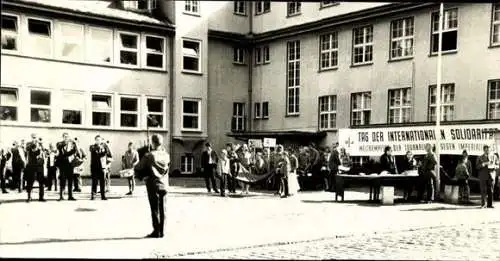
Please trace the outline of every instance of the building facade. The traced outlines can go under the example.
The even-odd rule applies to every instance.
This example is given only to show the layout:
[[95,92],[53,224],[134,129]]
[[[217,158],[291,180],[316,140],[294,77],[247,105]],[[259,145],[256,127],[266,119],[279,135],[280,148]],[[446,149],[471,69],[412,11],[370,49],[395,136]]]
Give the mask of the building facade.
[[[276,137],[280,143],[305,144],[314,141],[323,146],[340,141],[339,130],[431,125],[435,118],[438,15],[439,5],[432,3],[321,2],[219,1],[87,1],[7,0],[3,2],[2,21],[2,144],[25,137],[35,130],[56,141],[62,134],[52,130],[65,129],[91,144],[93,135],[99,133],[111,141],[117,153],[126,149],[125,140],[143,141],[147,135],[148,114],[162,120],[161,127],[149,127],[165,135],[172,157],[171,172],[189,174],[199,171],[202,145],[209,140],[218,151],[228,142],[253,138]],[[500,124],[500,3],[446,3],[443,30],[443,75],[441,117],[444,125]],[[93,33],[102,39],[94,44]],[[109,30],[92,31],[94,26]],[[76,113],[72,106],[80,106]],[[65,22],[76,24],[68,27]]]

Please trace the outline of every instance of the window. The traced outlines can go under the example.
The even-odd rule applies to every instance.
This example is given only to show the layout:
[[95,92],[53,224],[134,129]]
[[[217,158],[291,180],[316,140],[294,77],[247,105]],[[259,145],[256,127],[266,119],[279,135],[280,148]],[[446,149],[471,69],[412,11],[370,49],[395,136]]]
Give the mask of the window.
[[120,100],[120,126],[123,127],[138,127],[138,111],[139,105],[138,98],[132,97],[121,97]]
[[256,102],[254,105],[254,115],[255,119],[260,119],[261,117],[261,103]]
[[186,71],[192,72],[196,72],[200,73],[201,71],[201,65],[200,61],[201,57],[200,48],[201,42],[197,41],[183,40],[183,70]]
[[19,51],[19,17],[14,15],[2,14],[1,21],[1,49],[11,51]]
[[361,27],[353,29],[354,44],[353,42],[353,64],[361,64],[368,63],[372,62],[373,58],[373,26],[369,26]]
[[493,6],[492,23],[491,34],[491,45],[500,45],[500,3],[494,3]]
[[68,23],[63,23],[59,23],[60,35],[60,39],[56,42],[58,45],[57,56],[61,58],[70,60],[75,61],[80,61],[83,59],[84,51],[84,27],[83,25]]
[[270,12],[270,1],[256,1],[255,4],[255,9],[256,15],[257,15]]
[[231,130],[234,131],[244,131],[245,129],[245,104],[243,103],[233,103],[233,115],[231,125]]
[[270,53],[268,45],[263,47],[259,47],[255,48],[255,62],[257,65],[265,63],[264,64],[270,63]]
[[198,100],[183,100],[182,124],[182,129],[185,130],[199,130],[201,129],[200,122],[200,101]]
[[299,15],[301,12],[301,2],[297,2],[295,1],[293,2],[288,2],[287,5],[287,14],[288,16]]
[[151,10],[156,8],[157,6],[157,0],[135,0],[133,1],[127,0],[123,1],[122,1],[124,9],[128,9],[147,10]]
[[30,95],[30,106],[31,122],[50,123],[51,119],[51,111],[50,107],[51,103],[51,93],[48,91],[35,90],[31,90]]
[[360,125],[370,125],[371,109],[371,92],[363,92],[361,93],[355,93],[351,95],[351,125],[355,126]]
[[150,127],[156,127],[163,128],[164,126],[163,120],[165,115],[164,108],[164,99],[147,98],[147,126]]
[[332,69],[338,67],[338,36],[337,32],[332,33],[320,36],[320,70]]
[[[454,108],[455,88],[454,84],[441,84],[441,121],[450,121],[454,120]],[[436,93],[437,89],[435,85],[430,87],[429,104],[429,121],[436,121]]]
[[185,1],[185,9],[184,9],[186,13],[195,14],[199,14],[199,1]]
[[181,156],[181,173],[186,174],[192,174],[194,171],[194,158],[191,154],[188,154]]
[[111,63],[113,55],[113,31],[108,29],[101,28],[95,27],[88,27],[87,42],[86,47],[86,58],[88,62],[99,63],[99,64],[104,63],[108,64]]
[[391,24],[391,49],[390,53],[391,55],[391,59],[395,59],[413,56],[414,34],[414,18],[410,17],[392,21]]
[[234,13],[240,15],[246,15],[246,2],[244,1],[234,1]]
[[389,123],[404,123],[411,122],[412,102],[411,88],[403,88],[397,89],[389,90],[389,108],[388,106],[389,114]]
[[337,101],[337,97],[334,95],[329,95],[331,96],[327,96],[319,97],[319,122],[320,130],[336,129],[336,117]]
[[488,82],[488,119],[500,119],[500,80],[493,80]]
[[264,119],[268,119],[269,117],[269,102],[263,102],[262,105],[262,118]]
[[92,94],[92,126],[111,126],[112,103],[112,98],[110,95],[106,95]]
[[4,87],[0,88],[0,120],[5,121],[17,121],[18,119],[18,103],[19,99],[18,94],[18,90],[13,88],[2,88]]
[[119,41],[118,45],[119,55],[118,54],[119,60],[118,64],[133,66],[138,66],[138,47],[139,35],[132,33],[119,33]]
[[71,91],[63,91],[61,99],[62,119],[62,124],[81,125],[83,122],[83,112],[85,109],[85,101],[84,96],[82,93]]
[[145,54],[142,58],[146,60],[142,62],[144,63],[146,68],[161,69],[166,69],[165,62],[165,54],[166,50],[165,45],[165,38],[161,37],[151,36],[145,35],[145,46],[144,50]]
[[[442,31],[442,52],[453,51],[457,50],[458,24],[458,9],[451,9],[449,10],[445,10],[444,13]],[[432,30],[431,45],[432,53],[437,53],[439,47],[438,43],[439,31],[439,12],[432,13]]]
[[268,63],[270,63],[270,51],[268,46],[266,46],[262,48],[262,52],[264,57],[263,58],[265,64]]
[[339,4],[337,1],[321,1],[320,4],[321,8],[323,8],[333,6]]
[[257,65],[262,64],[262,49],[260,48],[255,48],[255,62]]
[[292,41],[287,43],[287,56],[288,60],[287,75],[287,115],[299,115],[300,87],[300,41]]
[[30,52],[30,54],[37,56],[52,57],[52,22],[48,20],[44,20],[32,18],[27,18],[28,30],[28,35],[26,39],[28,43],[26,50]]
[[239,48],[235,47],[233,49],[234,54],[233,59],[233,63],[240,64],[245,64],[245,50],[243,48]]

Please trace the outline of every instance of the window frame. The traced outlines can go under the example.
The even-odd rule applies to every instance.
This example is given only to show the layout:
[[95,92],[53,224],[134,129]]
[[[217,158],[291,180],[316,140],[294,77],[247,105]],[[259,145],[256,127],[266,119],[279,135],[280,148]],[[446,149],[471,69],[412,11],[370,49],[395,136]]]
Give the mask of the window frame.
[[[202,124],[201,117],[201,99],[191,98],[182,98],[181,117],[181,131],[188,132],[200,132],[201,130],[201,122]],[[198,103],[198,112],[196,113],[185,113],[184,110],[184,103],[185,101],[196,102]],[[198,121],[197,122],[197,128],[188,128],[184,127],[184,116],[186,116],[197,117]]]
[[262,112],[261,103],[259,102],[255,102],[254,105],[254,119],[261,119],[262,117]]
[[[194,172],[194,157],[192,154],[186,153],[183,155],[181,155],[181,165],[180,170],[181,174],[193,174]],[[190,172],[188,168],[188,167],[190,166],[191,167]],[[184,159],[187,159],[186,163],[185,161],[184,163]],[[183,168],[185,168],[185,171],[183,171]],[[190,162],[191,164],[188,163]]]
[[[338,31],[333,31],[335,32],[331,32],[323,34],[319,36],[319,71],[325,71],[329,70],[338,69],[338,60],[339,46],[338,35]],[[330,62],[331,57],[334,53],[336,57],[336,63],[335,65],[331,65],[327,67],[323,67],[323,54],[326,54],[324,53],[328,53],[330,59],[328,60],[329,64]],[[328,36],[330,49],[323,50],[323,37],[325,37]],[[335,41],[336,42],[336,48],[333,48],[332,45]],[[335,40],[334,42],[333,40],[334,36],[335,34]]]
[[[448,103],[444,103],[441,99],[441,104],[440,102],[441,107],[440,112],[443,116],[441,120],[442,121],[454,121],[454,120],[456,116],[455,104],[456,88],[455,83],[442,83],[441,86],[441,90],[440,94],[444,96],[444,90],[446,86],[452,86],[453,88],[453,101]],[[437,118],[432,120],[432,116],[431,112],[432,108],[436,108],[436,103],[432,104],[431,102],[432,92],[432,88],[436,88],[437,91],[437,85],[433,84],[435,85],[430,85],[428,88],[428,114],[427,112],[428,118],[428,122],[435,122]],[[445,107],[449,107],[453,108],[453,114],[451,118],[446,120],[444,118],[444,109]]]
[[[498,8],[498,12],[500,12],[500,2],[495,2],[497,3],[492,3],[492,13],[491,17],[490,42],[490,46],[493,47],[499,47],[500,45],[500,13],[498,21],[495,21],[495,8]],[[494,32],[495,26],[497,26],[499,35],[498,38],[498,42],[494,42]]]
[[[198,57],[197,56],[198,62],[198,70],[193,70],[185,69],[184,66],[184,59],[185,55],[186,54],[182,53],[182,59],[181,63],[182,67],[181,68],[181,72],[187,73],[202,74],[203,70],[202,69],[202,54],[203,56],[202,49],[202,40],[183,38],[182,39],[182,49],[184,49],[184,42],[186,41],[190,42],[194,42],[198,44],[199,48]],[[187,56],[190,57],[195,58],[192,56]]]
[[[107,27],[96,26],[86,25],[85,34],[85,61],[90,64],[103,65],[115,65],[115,59],[116,55],[115,51],[116,49],[115,45],[116,41],[115,37],[115,30],[112,29]],[[108,47],[112,47],[110,49],[109,57],[110,55],[110,60],[109,62],[101,61],[95,61],[90,59],[92,51],[91,49],[93,46],[92,41],[94,41],[92,35],[92,29],[95,29],[104,31],[111,32],[111,40]]]
[[[325,95],[323,96],[319,96],[318,99],[318,129],[321,131],[326,131],[333,130],[337,129],[337,114],[338,104],[337,95]],[[321,123],[322,121],[321,117],[322,115],[326,115],[327,117],[326,121],[327,123],[327,127],[323,128]],[[322,99],[326,99],[326,105],[324,105],[328,108],[326,111],[321,109],[322,107]],[[334,116],[335,126],[330,126],[330,124],[332,120],[332,116]],[[332,105],[333,104],[335,104],[335,109],[331,111]]]
[[25,15],[23,20],[25,22],[23,26],[25,29],[25,35],[21,34],[24,39],[25,37],[25,41],[30,45],[31,37],[35,37],[29,31],[29,19],[40,20],[38,21],[48,22],[50,25],[50,35],[49,37],[40,35],[36,35],[39,37],[42,37],[50,40],[50,54],[42,54],[36,53],[36,54],[29,51],[26,53],[26,50],[29,50],[33,48],[24,48],[24,53],[30,56],[36,57],[49,58],[53,58],[55,53],[55,49],[54,32],[55,34],[54,25],[54,20],[52,19],[44,18],[37,16],[29,15]]
[[[91,112],[90,121],[90,125],[92,128],[101,129],[109,129],[114,127],[115,125],[115,105],[116,101],[115,100],[115,96],[113,93],[97,92],[91,92],[90,95],[90,108]],[[104,110],[99,109],[95,110],[93,107],[93,97],[94,95],[101,96],[106,96],[110,97],[110,107],[109,111],[110,115],[110,125],[94,125],[93,120],[93,116],[94,112],[107,113],[109,112]]]
[[[399,88],[389,89],[388,92],[387,115],[387,123],[390,124],[411,123],[413,120],[413,98],[412,87],[401,87],[403,88]],[[399,91],[400,106],[391,106],[391,94],[394,93],[398,92]],[[399,120],[396,122],[391,122],[391,110],[399,110]],[[404,105],[404,90],[405,90],[409,91],[407,92],[410,96],[410,105]],[[405,109],[409,109],[410,113],[410,118],[406,121],[404,120],[404,116],[403,112]]]
[[[76,108],[72,107],[70,108],[65,106],[64,102],[63,105],[56,107],[60,109],[61,115],[60,113],[61,119],[60,123],[62,126],[73,127],[86,126],[86,111],[87,105],[85,101],[86,101],[87,96],[85,92],[83,91],[68,89],[61,89],[60,96],[60,98],[63,98],[65,93],[80,95],[82,96],[82,99],[84,99],[83,106],[81,109]],[[75,111],[80,111],[81,117],[81,123],[79,124],[63,123],[64,117],[64,110]]]
[[[353,28],[352,33],[352,65],[355,66],[373,64],[374,56],[374,28],[373,24],[369,24],[371,25],[366,25],[360,26]],[[363,42],[359,44],[355,44],[356,38],[356,30],[360,30],[361,28],[363,31]],[[363,52],[362,53],[362,58],[363,56],[362,62],[356,62],[356,54],[355,52],[356,48],[362,48]],[[370,47],[371,45],[371,60],[366,60],[366,56],[368,47]],[[371,28],[371,41],[367,43],[368,33],[368,28]]]
[[[115,43],[116,45],[115,47],[116,55],[115,65],[122,67],[131,68],[140,68],[141,66],[141,45],[141,37],[140,33],[130,32],[128,31],[116,30],[116,39]],[[122,34],[137,37],[137,47],[136,49],[124,47],[122,46],[121,37]],[[121,63],[121,51],[130,52],[135,52],[137,56],[136,58],[137,64],[135,65],[131,64],[127,64]]]
[[[246,51],[244,48],[238,47],[233,47],[233,64],[240,65],[245,65],[246,63]],[[241,57],[241,61],[240,59]]]
[[16,43],[17,50],[12,50],[4,49],[0,47],[1,53],[10,54],[18,54],[22,52],[21,45],[22,47],[21,42],[23,37],[21,37],[23,34],[23,28],[21,28],[21,15],[13,13],[8,12],[4,12],[2,11],[0,15],[5,16],[3,15],[15,17],[17,19],[16,23],[17,29],[16,33],[13,33],[12,31],[1,29],[2,35],[5,34],[10,36],[15,35]]
[[[266,45],[262,47],[261,53],[263,57],[262,58],[262,64],[269,64],[271,62],[270,55],[270,49],[269,45]],[[266,55],[266,49],[267,51],[267,58]]]
[[[247,126],[246,121],[247,112],[246,111],[246,103],[244,102],[233,102],[233,107],[231,121],[231,131],[234,132],[243,132],[245,131]],[[241,119],[242,127],[241,129],[239,129],[238,124]],[[233,120],[235,124],[234,129],[233,127]],[[241,108],[237,107],[241,105]],[[241,115],[237,113],[241,112]],[[236,107],[236,112],[235,110]]]
[[[166,117],[167,103],[166,105],[167,100],[165,97],[157,96],[145,96],[144,99],[144,103],[146,115],[146,118],[144,122],[141,126],[144,126],[145,128],[166,130],[167,128],[167,115]],[[147,117],[150,115],[158,115],[162,117],[162,126],[158,127],[150,126],[148,128],[148,121]],[[162,112],[157,112],[149,111],[148,104],[148,100],[151,100],[161,100],[162,102]]]
[[[155,0],[147,0],[147,6],[149,6],[145,9],[140,9],[138,3],[140,1],[134,0],[136,1],[123,1],[123,8],[127,10],[132,10],[145,11],[150,11],[156,8],[157,8],[157,1]],[[125,5],[126,2],[128,4],[126,5]],[[127,6],[128,5],[130,5],[131,3],[131,6]]]
[[[85,61],[87,52],[86,41],[86,24],[73,23],[75,22],[57,20],[56,23],[56,38],[55,36],[56,42],[56,53],[55,57],[60,60],[78,62]],[[64,47],[65,43],[81,44],[81,52],[80,57],[76,58],[64,57],[61,52]],[[62,34],[62,29],[63,25],[77,26],[81,26],[81,38],[79,42],[75,41],[72,37],[68,38]]]
[[[390,25],[390,32],[389,57],[391,61],[394,61],[413,58],[415,54],[415,16],[409,16],[407,17],[403,17],[391,20]],[[405,43],[406,48],[406,41],[410,39],[412,44],[411,47],[411,54],[406,56],[404,51],[408,49],[402,49],[402,56],[397,57],[393,55],[393,43],[396,42],[401,42]],[[403,26],[402,28],[403,32],[403,36],[397,37],[393,37],[394,26],[396,22],[400,22],[398,21],[403,21]],[[407,35],[406,34],[407,22],[408,18],[412,20],[412,32],[411,36]]]
[[259,65],[263,64],[263,62],[262,47],[256,47],[254,51],[255,57],[255,65]]
[[[302,5],[301,1],[288,1],[287,4],[287,17],[292,17],[297,16],[302,14]],[[291,12],[292,11],[294,12]]]
[[[119,98],[119,102],[117,110],[118,111],[117,122],[117,126],[122,129],[139,129],[141,126],[141,121],[140,117],[141,111],[141,101],[140,96],[134,95],[123,94],[119,94],[117,98]],[[121,100],[122,98],[129,99],[135,99],[137,103],[137,109],[134,113],[134,111],[126,111],[122,110],[121,105]],[[123,114],[127,114],[136,116],[137,123],[135,127],[131,126],[123,126],[121,120],[122,113]]]
[[338,5],[341,3],[337,1],[329,1],[327,2],[331,2],[327,4],[323,3],[327,1],[320,1],[320,9],[322,9]]
[[[28,93],[29,117],[27,121],[27,122],[31,124],[42,125],[51,125],[54,121],[54,112],[53,108],[54,94],[54,90],[48,88],[34,87],[28,87]],[[32,91],[44,92],[48,92],[49,94],[50,100],[50,104],[48,105],[41,105],[33,104],[31,103],[31,99]],[[33,109],[48,109],[49,111],[49,115],[50,119],[48,122],[44,122],[32,121],[31,116],[31,110]]]
[[[264,14],[272,12],[271,11],[271,1],[255,1],[255,15],[260,15]],[[268,9],[264,8],[266,7],[266,2],[270,3],[269,4],[269,8]],[[261,10],[260,12],[259,10],[259,6]]]
[[[166,71],[167,55],[167,38],[165,37],[153,34],[143,33],[141,39],[141,43],[142,47],[141,52],[141,67],[146,69],[162,71]],[[161,54],[158,52],[150,50],[148,50],[147,45],[147,38],[149,37],[162,39],[163,43],[162,45],[163,51]],[[148,54],[158,55],[162,55],[162,68],[158,67],[150,66],[147,65],[147,58]]]
[[[260,118],[265,119],[269,119],[269,102],[267,101],[263,102],[262,103],[261,113],[262,117]],[[266,114],[264,114],[264,107],[267,107]]]
[[[459,8],[457,7],[453,7],[445,9],[444,8],[443,16],[444,14],[443,21],[443,27],[446,27],[446,12],[451,11],[456,11],[457,15],[457,23],[456,28],[450,29],[442,29],[442,30],[443,38],[445,33],[450,32],[456,32],[456,49],[452,50],[442,50],[441,54],[445,54],[458,52],[459,46],[459,11],[458,13]],[[434,31],[434,17],[437,13],[438,19],[438,25],[439,23],[439,11],[433,11],[435,12],[431,12],[431,16],[430,45],[430,54],[433,55],[437,55],[438,51],[433,51],[434,39],[433,35],[439,35],[439,29],[436,31]],[[439,50],[439,46],[438,49]]]
[[[369,125],[371,124],[372,110],[372,106],[373,96],[371,91],[365,91],[363,92],[359,92],[351,93],[350,106],[350,120],[351,126],[362,126]],[[353,108],[354,104],[353,102],[354,98],[355,95],[359,95],[361,96],[361,100],[362,108],[355,109]],[[354,119],[355,121],[354,115],[357,111],[361,113],[361,123],[359,124],[354,124]],[[364,107],[366,94],[370,94],[370,108],[368,109]],[[365,114],[368,110],[370,112],[370,116],[369,121],[367,124],[365,121]]]
[[[247,16],[247,2],[245,1],[234,1],[233,12],[233,14],[243,16]],[[240,8],[242,4],[243,8],[243,12],[239,12],[239,6]]]
[[[286,57],[287,61],[286,70],[287,70],[286,74],[286,116],[296,116],[300,115],[300,91],[301,83],[300,85],[301,73],[301,44],[300,40],[286,41],[287,46]],[[290,100],[289,93],[293,91],[294,95],[293,104],[289,104]],[[291,49],[290,45],[293,44],[294,52],[294,59],[290,60],[291,54]],[[290,75],[290,66],[293,67],[293,76]],[[292,83],[294,84],[290,85],[290,77],[293,77]],[[289,110],[291,105],[293,107],[293,111]],[[296,84],[297,80],[300,81],[298,85]],[[297,69],[299,73],[297,77]],[[298,55],[296,54],[298,49]]]
[[[17,123],[21,122],[20,117],[19,109],[20,105],[20,87],[18,86],[5,85],[1,85],[0,88],[0,90],[5,90],[3,89],[15,91],[16,96],[16,100],[15,104],[4,104],[0,103],[0,107],[14,107],[16,110],[16,119],[14,120],[1,120],[0,118],[0,122],[12,124],[13,123]],[[0,94],[1,96],[1,92]]]
[[496,86],[499,90],[499,94],[500,92],[500,79],[492,79],[487,81],[487,102],[486,119],[491,120],[493,120],[500,119],[500,112],[495,116],[497,117],[490,117],[490,112],[491,114],[490,108],[490,104],[500,104],[500,94],[497,99],[492,100],[490,96],[491,89],[493,84],[494,84],[498,85]]
[[[192,0],[185,0],[184,3],[183,13],[185,14],[197,16],[200,16],[200,1]],[[185,10],[189,2],[190,10]],[[197,12],[193,11],[194,8],[192,7],[196,6],[197,8]]]

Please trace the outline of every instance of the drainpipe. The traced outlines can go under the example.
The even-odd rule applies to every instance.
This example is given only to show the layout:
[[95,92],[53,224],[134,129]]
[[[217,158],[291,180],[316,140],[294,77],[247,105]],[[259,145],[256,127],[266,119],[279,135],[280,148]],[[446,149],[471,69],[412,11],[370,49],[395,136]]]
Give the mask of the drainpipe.
[[249,5],[249,13],[248,11],[249,17],[249,37],[247,43],[248,43],[247,47],[249,59],[248,60],[248,101],[249,105],[247,110],[248,120],[247,118],[248,126],[248,131],[251,132],[253,131],[252,108],[253,110],[253,70],[254,58],[253,51],[254,47],[253,40],[253,2],[247,2]]
[[173,151],[174,153],[173,137],[173,133],[175,125],[174,122],[175,116],[174,118],[175,110],[176,106],[172,106],[175,104],[175,88],[176,90],[175,82],[175,78],[176,73],[174,63],[176,55],[176,49],[174,45],[176,41],[176,36],[175,34],[167,39],[170,39],[169,44],[170,53],[169,57],[169,70],[167,73],[167,77],[169,77],[170,90],[169,97],[169,104],[167,105],[169,109],[169,117],[170,127],[167,134],[169,135],[169,153],[171,158],[174,158]]

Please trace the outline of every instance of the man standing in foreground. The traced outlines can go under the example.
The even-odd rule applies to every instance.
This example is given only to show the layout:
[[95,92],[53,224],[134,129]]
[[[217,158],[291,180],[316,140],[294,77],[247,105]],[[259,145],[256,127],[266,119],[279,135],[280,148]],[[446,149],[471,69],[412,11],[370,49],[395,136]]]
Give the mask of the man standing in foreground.
[[492,154],[490,152],[489,146],[485,145],[483,148],[484,154],[478,157],[477,161],[476,166],[478,170],[478,174],[480,183],[481,199],[481,208],[493,208],[493,193],[495,177],[495,171],[498,167],[498,159]]
[[58,156],[57,163],[60,173],[60,182],[59,201],[64,200],[63,194],[65,189],[66,181],[68,184],[68,200],[73,201],[77,200],[73,196],[73,181],[74,169],[72,163],[76,153],[76,146],[74,142],[70,139],[68,133],[63,133],[63,141],[57,143]]
[[110,153],[107,149],[107,147],[103,145],[102,138],[99,134],[95,138],[95,144],[91,145],[89,149],[90,150],[91,166],[90,164],[92,181],[91,186],[91,200],[94,200],[95,196],[97,192],[97,183],[99,183],[101,196],[101,200],[107,200],[105,193],[105,170],[107,161],[107,157]]
[[163,140],[161,136],[155,134],[151,137],[152,145],[151,151],[146,154],[134,168],[136,174],[140,179],[145,178],[145,180],[151,212],[153,228],[153,232],[145,237],[149,238],[161,238],[164,236],[165,214],[165,201],[167,192],[168,176],[168,171],[170,163],[170,157],[163,146]]
[[215,193],[219,193],[216,183],[215,179],[215,175],[214,173],[217,165],[218,159],[217,153],[213,150],[212,149],[210,143],[207,142],[205,145],[206,149],[202,154],[201,158],[201,162],[203,170],[203,173],[207,190],[209,194],[211,192],[211,188],[210,183],[211,182],[213,189]]

